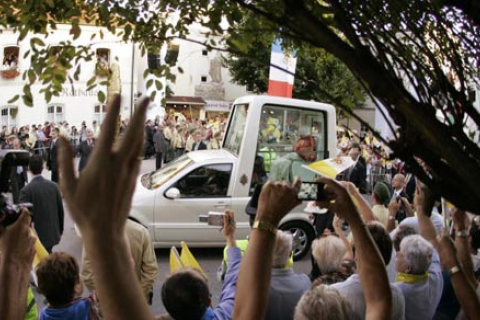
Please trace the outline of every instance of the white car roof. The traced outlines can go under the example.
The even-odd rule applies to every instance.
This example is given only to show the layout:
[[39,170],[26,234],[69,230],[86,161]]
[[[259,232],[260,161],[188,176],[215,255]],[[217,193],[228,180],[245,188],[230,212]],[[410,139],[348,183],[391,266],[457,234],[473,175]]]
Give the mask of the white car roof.
[[221,150],[204,150],[194,151],[187,153],[188,157],[194,161],[197,162],[216,162],[224,160],[228,160],[233,161],[237,159],[238,158],[228,151],[220,149]]

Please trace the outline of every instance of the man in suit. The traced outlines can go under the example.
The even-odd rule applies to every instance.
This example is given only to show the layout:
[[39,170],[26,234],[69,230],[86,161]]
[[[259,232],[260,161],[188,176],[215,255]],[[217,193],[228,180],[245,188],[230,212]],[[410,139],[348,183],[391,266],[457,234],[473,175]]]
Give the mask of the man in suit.
[[57,142],[59,134],[59,129],[55,127],[51,131],[50,136],[51,134],[51,139],[49,149],[47,165],[48,168],[51,172],[51,181],[58,183],[58,173],[57,152]]
[[207,145],[202,141],[202,137],[200,131],[196,131],[194,134],[194,137],[195,141],[192,146],[192,151],[200,150],[204,150],[207,149]]
[[81,142],[77,147],[76,150],[76,154],[80,154],[80,159],[78,167],[78,171],[81,172],[86,165],[89,157],[94,147],[95,141],[94,137],[94,133],[92,129],[88,128],[86,131],[86,140]]
[[51,254],[53,246],[59,244],[64,228],[64,209],[61,195],[57,184],[47,180],[41,175],[43,168],[43,158],[39,155],[33,155],[30,159],[29,164],[29,168],[33,176],[31,182],[20,191],[20,202],[28,202],[33,204],[32,210],[34,227],[38,235],[39,239],[47,251]]
[[360,145],[356,142],[354,142],[349,152],[349,155],[356,164],[353,165],[338,177],[339,180],[350,181],[359,189],[360,193],[366,193],[366,170],[365,159],[361,155],[361,149]]
[[163,156],[165,152],[167,147],[167,143],[163,132],[164,128],[163,124],[159,124],[157,128],[157,130],[153,137],[154,146],[156,155],[156,170],[160,169],[162,165]]
[[[10,183],[12,194],[13,201],[15,204],[19,203],[19,195],[20,191],[25,185],[28,181],[27,170],[27,166],[18,166],[13,168],[10,177]],[[22,149],[20,140],[17,138],[13,138],[11,148],[18,150]]]
[[402,174],[397,174],[393,177],[391,185],[392,191],[392,196],[391,201],[395,201],[399,203],[399,209],[396,215],[396,219],[399,222],[403,221],[407,216],[407,210],[405,206],[409,205],[409,200],[408,196],[405,192],[406,181],[406,177]]

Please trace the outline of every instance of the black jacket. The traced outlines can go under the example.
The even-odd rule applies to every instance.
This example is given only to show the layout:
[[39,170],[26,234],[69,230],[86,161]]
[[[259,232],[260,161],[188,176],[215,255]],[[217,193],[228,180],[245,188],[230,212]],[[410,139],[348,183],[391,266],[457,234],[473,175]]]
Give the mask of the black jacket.
[[23,188],[20,193],[20,203],[29,202],[33,204],[32,212],[33,216],[34,227],[42,244],[47,248],[52,247],[59,243],[64,230],[64,209],[61,195],[57,184],[45,179],[41,176],[33,178],[30,183]]
[[84,140],[86,141],[82,141],[77,147],[76,150],[76,154],[80,154],[80,159],[78,167],[79,172],[83,170],[83,169],[86,165],[89,157],[93,149],[95,144],[95,140],[92,140],[90,147],[87,140]]

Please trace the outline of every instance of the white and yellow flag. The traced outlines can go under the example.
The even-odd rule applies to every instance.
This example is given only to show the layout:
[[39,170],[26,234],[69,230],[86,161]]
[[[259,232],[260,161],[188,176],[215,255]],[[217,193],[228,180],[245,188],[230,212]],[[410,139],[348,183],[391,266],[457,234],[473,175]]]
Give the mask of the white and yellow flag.
[[304,168],[313,172],[333,179],[339,174],[346,170],[356,163],[350,157],[337,157],[335,158],[331,158],[315,162],[308,165],[303,165]]

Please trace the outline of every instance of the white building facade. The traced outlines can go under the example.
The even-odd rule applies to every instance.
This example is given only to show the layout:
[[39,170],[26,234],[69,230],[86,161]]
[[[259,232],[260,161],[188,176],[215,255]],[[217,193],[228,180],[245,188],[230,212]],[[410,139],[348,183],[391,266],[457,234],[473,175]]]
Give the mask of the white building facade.
[[[133,110],[132,103],[138,96],[146,94],[145,81],[142,74],[147,67],[147,59],[146,55],[142,57],[140,51],[136,45],[124,42],[118,37],[105,30],[103,39],[96,38],[91,41],[91,36],[99,31],[99,27],[89,26],[81,26],[82,32],[80,37],[73,41],[73,45],[89,45],[99,58],[91,61],[80,61],[81,71],[78,81],[68,82],[63,85],[62,91],[59,97],[53,96],[50,102],[46,101],[43,94],[39,92],[42,87],[38,81],[31,85],[31,90],[33,97],[33,107],[25,106],[21,98],[13,103],[7,103],[17,94],[21,95],[26,81],[22,79],[22,73],[30,68],[30,57],[23,58],[26,51],[30,49],[30,38],[39,36],[46,45],[52,47],[59,46],[60,42],[70,38],[70,25],[58,25],[56,30],[47,37],[31,34],[18,43],[18,33],[10,30],[3,30],[0,36],[0,56],[4,64],[1,71],[0,84],[0,107],[1,117],[0,122],[2,126],[19,127],[28,124],[42,124],[46,121],[53,122],[67,121],[71,125],[79,125],[84,120],[89,126],[93,121],[102,122],[105,116],[106,106],[99,102],[97,94],[100,89],[107,95],[107,87],[99,85],[93,90],[87,90],[87,82],[95,73],[97,69],[97,61],[101,58],[108,68],[116,63],[119,68],[122,103],[121,113],[122,119],[129,118]],[[149,112],[150,117],[165,111],[160,106],[164,95],[164,91],[158,92]],[[15,67],[17,72],[9,70],[8,60],[12,55],[16,57]],[[106,80],[106,77],[97,77],[97,83]],[[76,66],[69,72],[72,77]],[[164,85],[165,79],[159,79]]]
[[[179,73],[175,67],[172,71],[176,76],[176,82],[166,82],[175,95],[171,99],[167,99],[167,112],[174,107],[187,116],[189,116],[190,111],[188,107],[188,98],[202,98],[205,102],[203,106],[194,103],[190,104],[196,108],[196,115],[191,116],[195,118],[199,116],[200,119],[220,113],[228,113],[234,100],[239,97],[248,94],[252,94],[247,91],[245,86],[234,84],[228,68],[224,67],[222,61],[222,54],[227,54],[216,50],[209,50],[200,43],[205,41],[205,35],[206,31],[199,26],[191,26],[189,30],[188,40],[176,39],[170,44],[170,48],[175,47],[178,51],[178,56],[176,59],[176,66],[180,67],[185,72]],[[217,41],[217,46],[221,46],[220,38],[213,38]],[[182,105],[181,100],[186,100],[186,103]],[[184,99],[177,99],[179,97]]]

